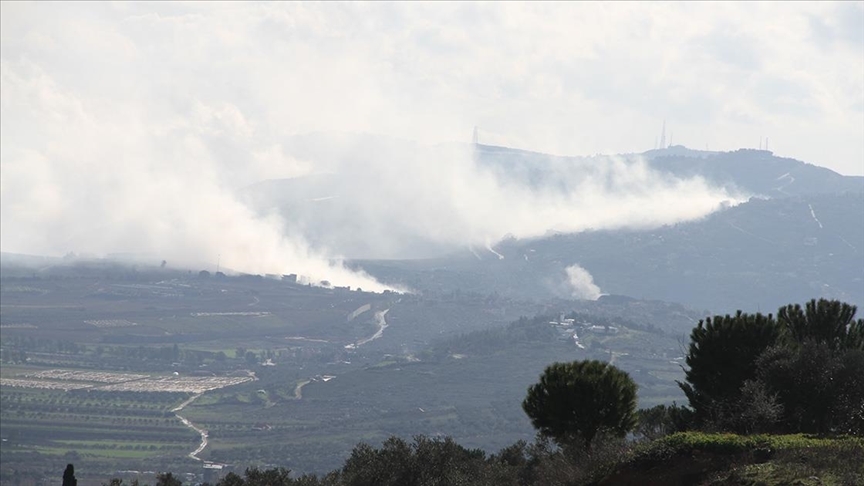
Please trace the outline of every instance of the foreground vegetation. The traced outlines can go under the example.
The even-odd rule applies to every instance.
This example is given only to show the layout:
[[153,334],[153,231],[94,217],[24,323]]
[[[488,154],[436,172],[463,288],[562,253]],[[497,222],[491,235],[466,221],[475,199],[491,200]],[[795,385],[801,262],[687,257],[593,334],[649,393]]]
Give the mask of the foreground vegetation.
[[[488,486],[669,485],[676,484],[699,485],[859,485],[864,481],[864,441],[856,437],[822,438],[800,434],[788,435],[752,435],[694,432],[680,432],[652,441],[627,442],[607,437],[591,450],[567,447],[559,448],[540,438],[531,444],[519,442],[492,455],[486,455],[483,451],[466,449],[448,438],[415,437],[412,443],[396,438],[387,439],[379,449],[363,444],[357,446],[341,468],[321,477],[310,475],[294,477],[289,469],[248,469],[242,474],[231,472],[214,484],[218,486],[422,486],[465,485]],[[159,474],[155,482],[156,486],[179,486],[182,482],[170,474]],[[116,478],[104,486],[121,486],[126,483]]]

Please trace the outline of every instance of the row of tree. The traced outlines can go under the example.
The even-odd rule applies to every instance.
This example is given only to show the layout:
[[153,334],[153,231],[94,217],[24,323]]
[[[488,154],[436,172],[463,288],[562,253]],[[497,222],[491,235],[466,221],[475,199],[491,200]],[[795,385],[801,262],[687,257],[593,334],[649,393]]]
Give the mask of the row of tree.
[[693,413],[691,427],[732,431],[741,433],[760,432],[861,433],[864,429],[864,319],[854,320],[856,307],[841,302],[821,299],[808,302],[805,306],[791,305],[780,308],[775,319],[772,315],[738,313],[701,321],[692,331],[686,360],[685,383],[678,383],[686,395]]

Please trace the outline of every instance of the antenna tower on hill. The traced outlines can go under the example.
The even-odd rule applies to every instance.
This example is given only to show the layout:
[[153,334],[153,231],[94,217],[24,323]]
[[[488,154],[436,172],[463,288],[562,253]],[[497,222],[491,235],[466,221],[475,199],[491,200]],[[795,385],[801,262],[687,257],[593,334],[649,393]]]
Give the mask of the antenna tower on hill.
[[663,149],[667,148],[666,145],[666,123],[665,119],[664,119],[661,132],[659,148]]

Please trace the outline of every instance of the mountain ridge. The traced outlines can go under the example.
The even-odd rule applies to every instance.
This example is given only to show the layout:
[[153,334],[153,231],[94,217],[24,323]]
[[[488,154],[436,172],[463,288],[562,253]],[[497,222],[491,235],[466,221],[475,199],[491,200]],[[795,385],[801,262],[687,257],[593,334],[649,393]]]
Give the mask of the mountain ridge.
[[[601,158],[606,162],[610,157],[637,164],[643,161],[647,169],[656,172],[655,178],[666,182],[701,178],[710,187],[725,188],[732,194],[778,198],[803,195],[845,192],[864,193],[864,177],[841,175],[831,170],[794,159],[779,157],[768,151],[747,149],[725,152],[699,151],[680,146],[634,154],[586,157],[558,156],[518,149],[480,144],[459,144],[461,148],[469,148],[480,175],[490,175],[503,187],[566,198],[568,194],[581,189],[581,181],[589,180],[608,185],[615,176],[612,170],[627,171],[627,167],[609,168],[597,163]],[[313,247],[321,247],[353,259],[388,259],[427,258],[445,255],[460,248],[458,243],[439,240],[417,231],[419,222],[410,218],[383,218],[379,215],[382,205],[412,203],[410,193],[407,201],[367,201],[368,194],[381,193],[380,187],[400,183],[399,167],[382,182],[372,173],[364,173],[362,158],[354,165],[351,147],[377,153],[423,150],[418,146],[378,139],[371,140],[355,137],[329,147],[330,158],[327,163],[348,165],[347,172],[334,171],[286,179],[267,179],[241,189],[241,198],[262,214],[276,211],[285,218],[289,230],[302,234]],[[385,147],[376,152],[369,145]],[[470,186],[476,181],[463,181]],[[489,244],[498,243],[493,237]]]

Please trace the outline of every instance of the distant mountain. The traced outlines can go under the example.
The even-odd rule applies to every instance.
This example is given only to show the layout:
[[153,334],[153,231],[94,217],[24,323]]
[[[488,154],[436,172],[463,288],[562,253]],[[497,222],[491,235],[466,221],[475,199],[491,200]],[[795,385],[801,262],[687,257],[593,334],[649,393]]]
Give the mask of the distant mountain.
[[663,150],[652,150],[643,154],[654,168],[668,172],[680,177],[702,176],[718,185],[738,188],[752,194],[774,197],[823,193],[864,192],[864,176],[844,176],[828,169],[789,158],[776,157],[772,152],[765,150],[742,149],[732,152],[706,152],[687,149],[679,146]]
[[[731,152],[717,152],[693,150],[682,146],[673,146],[665,149],[650,150],[640,154],[621,154],[613,156],[628,159],[640,157],[647,161],[650,167],[680,178],[702,177],[715,186],[731,188],[753,195],[776,197],[810,194],[853,192],[864,193],[864,176],[845,176],[828,169],[789,158],[778,157],[768,150],[741,149]],[[523,181],[533,185],[553,184],[555,171],[553,167],[560,164],[575,164],[585,166],[589,171],[594,157],[564,157],[500,147],[476,145],[476,159],[486,167],[493,169],[499,176]]]
[[[406,200],[388,200],[387,196],[401,183],[398,163],[410,154],[420,151],[433,153],[441,147],[426,147],[408,142],[357,135],[344,135],[331,139],[321,134],[293,137],[285,143],[286,151],[298,159],[313,159],[331,172],[290,179],[267,180],[242,189],[241,196],[262,213],[279,212],[284,218],[289,232],[302,234],[312,246],[326,249],[350,258],[375,259],[431,258],[459,250],[458,243],[434,239],[416,229],[424,223],[405,217],[411,211],[394,211],[391,206],[412,203],[410,194],[399,194]],[[614,156],[624,160],[641,159],[662,175],[678,178],[702,177],[714,187],[725,187],[736,193],[756,196],[779,197],[843,193],[864,193],[864,177],[843,176],[830,170],[792,159],[778,157],[767,151],[742,149],[732,152],[708,152],[674,146],[666,149]],[[609,175],[604,169],[608,156],[584,157],[566,157],[495,146],[473,145],[474,162],[484,173],[491,174],[508,187],[525,188],[537,192],[554,192],[566,194],[578,187],[579,181],[591,177],[601,180]],[[379,158],[395,164],[385,176],[375,173],[376,162]]]
[[[285,180],[264,181],[242,192],[260,211],[278,210],[292,227],[306,236],[313,245],[339,249],[372,274],[386,281],[403,283],[419,291],[471,291],[540,298],[576,296],[565,270],[576,263],[586,270],[603,293],[683,303],[694,308],[724,313],[742,310],[774,312],[781,305],[817,297],[837,298],[864,307],[864,177],[846,176],[805,162],[776,156],[769,151],[744,149],[731,152],[706,152],[675,146],[660,150],[614,156],[624,160],[642,159],[662,177],[704,178],[709,184],[752,196],[751,201],[716,212],[700,220],[647,230],[620,229],[566,234],[551,233],[535,239],[507,239],[489,247],[469,248],[433,241],[416,232],[411,221],[381,218],[379,211],[399,201],[379,201],[373,196],[386,184],[398,184],[398,177],[381,182],[360,163],[348,163],[349,171]],[[531,190],[567,193],[580,177],[608,178],[607,157],[564,157],[494,146],[472,145],[475,165],[507,187],[524,187]],[[425,148],[400,142],[367,141],[361,137],[328,147],[331,160],[355,157],[353,149],[364,152],[360,162],[385,153],[389,156]],[[312,137],[296,144],[308,156],[322,141]]]
[[369,273],[384,279],[401,281],[418,290],[439,291],[450,289],[496,293],[505,296],[566,297],[573,291],[564,269],[576,263],[587,270],[604,293],[683,303],[693,308],[725,313],[737,310],[776,312],[778,306],[819,297],[836,298],[864,308],[864,193],[845,193],[802,196],[768,199],[753,198],[748,202],[713,214],[701,220],[649,230],[616,230],[563,234],[529,240],[509,239],[493,247],[495,254],[486,250],[462,251],[443,258],[395,262],[359,261]]

